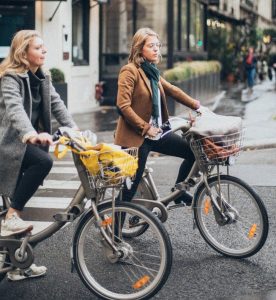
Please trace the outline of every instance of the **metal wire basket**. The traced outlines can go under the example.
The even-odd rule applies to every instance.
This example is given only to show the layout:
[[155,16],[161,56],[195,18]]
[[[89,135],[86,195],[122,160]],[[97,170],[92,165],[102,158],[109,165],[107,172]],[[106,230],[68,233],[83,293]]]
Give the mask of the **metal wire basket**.
[[138,167],[138,148],[134,147],[133,148],[123,149],[118,150],[116,149],[109,151],[100,152],[92,155],[86,159],[92,162],[90,166],[84,163],[86,169],[90,187],[94,189],[120,186],[124,182],[126,178],[130,178],[132,181],[135,177],[136,171]]
[[199,137],[193,136],[190,143],[194,154],[197,161],[200,167],[207,167],[211,165],[225,165],[229,163],[229,158],[234,157],[239,155],[242,146],[243,136],[243,130],[229,134],[223,135],[215,135],[204,137]]

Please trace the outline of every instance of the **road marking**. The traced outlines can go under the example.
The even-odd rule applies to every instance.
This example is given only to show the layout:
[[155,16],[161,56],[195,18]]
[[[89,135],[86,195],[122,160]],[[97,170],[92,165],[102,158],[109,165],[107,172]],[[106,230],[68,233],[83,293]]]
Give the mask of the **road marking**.
[[45,180],[43,186],[40,187],[39,190],[52,189],[65,189],[76,190],[78,189],[80,185],[80,181],[71,181],[53,180]]
[[77,174],[77,171],[75,167],[65,167],[55,166],[51,169],[51,173],[49,174]]
[[27,202],[26,207],[41,208],[58,208],[62,209],[66,208],[69,204],[73,198],[50,197],[33,197]]
[[57,165],[69,165],[74,166],[74,162],[72,161],[54,161],[54,166]]

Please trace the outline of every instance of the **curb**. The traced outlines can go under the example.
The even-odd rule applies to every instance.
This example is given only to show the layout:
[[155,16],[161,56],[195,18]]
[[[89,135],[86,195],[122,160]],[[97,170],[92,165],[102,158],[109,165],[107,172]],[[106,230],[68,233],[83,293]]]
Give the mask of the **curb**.
[[244,146],[243,144],[242,149],[243,151],[252,150],[270,149],[276,148],[276,139],[263,139],[265,140],[250,141],[244,142]]
[[210,109],[211,111],[215,111],[217,108],[221,100],[225,97],[226,92],[224,89],[222,92],[215,97],[213,99],[213,104],[211,108]]

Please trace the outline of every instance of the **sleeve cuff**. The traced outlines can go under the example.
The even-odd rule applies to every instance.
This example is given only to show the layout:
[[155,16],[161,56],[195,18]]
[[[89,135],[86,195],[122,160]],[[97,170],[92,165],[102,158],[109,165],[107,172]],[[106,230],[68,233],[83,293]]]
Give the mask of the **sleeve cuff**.
[[30,138],[35,137],[38,135],[36,131],[32,131],[27,133],[23,136],[22,141],[24,143],[26,143]]
[[199,100],[195,100],[195,110],[199,109],[201,105]]

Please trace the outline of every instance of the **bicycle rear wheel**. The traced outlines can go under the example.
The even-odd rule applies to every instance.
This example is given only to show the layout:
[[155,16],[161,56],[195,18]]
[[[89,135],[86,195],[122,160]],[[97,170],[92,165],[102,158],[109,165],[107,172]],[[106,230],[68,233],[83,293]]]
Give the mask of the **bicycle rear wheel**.
[[2,272],[4,268],[8,266],[8,261],[9,263],[8,256],[6,248],[2,247],[0,247],[0,283],[3,280],[6,275],[6,273]]
[[[121,233],[117,234],[114,242],[120,253],[120,257],[114,256],[114,251],[107,244],[100,231],[99,224],[97,224],[96,219],[91,210],[81,219],[76,230],[73,241],[73,256],[77,271],[84,284],[95,294],[100,297],[106,299],[126,299],[130,300],[139,299],[147,299],[151,297],[159,291],[165,283],[169,275],[172,262],[172,250],[169,237],[162,224],[157,218],[144,208],[133,204],[120,202],[116,204],[115,210],[116,216],[123,216],[125,220],[131,216],[135,216],[139,217],[140,221],[148,225],[148,229],[144,235],[136,238],[125,240]],[[112,210],[111,203],[106,203],[98,206],[98,211],[103,220],[108,220],[112,219]],[[123,222],[122,229],[128,226],[128,222]],[[111,229],[109,226],[106,230]]]
[[[268,233],[269,226],[267,212],[265,206],[260,198],[251,187],[241,180],[235,177],[227,175],[220,175],[220,186],[224,211],[227,218],[223,220],[211,201],[204,183],[199,187],[195,195],[194,210],[195,221],[202,236],[209,245],[218,252],[226,256],[237,258],[243,258],[251,256],[258,252],[265,243]],[[220,203],[219,188],[219,181],[217,176],[208,180],[212,195]]]
[[0,217],[4,215],[9,207],[10,207],[10,199],[8,197],[4,196],[0,196]]

